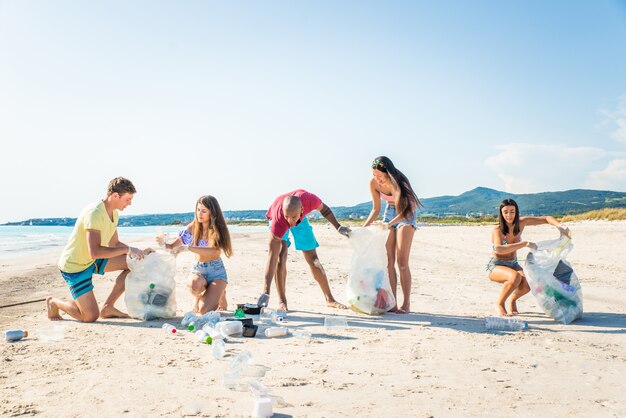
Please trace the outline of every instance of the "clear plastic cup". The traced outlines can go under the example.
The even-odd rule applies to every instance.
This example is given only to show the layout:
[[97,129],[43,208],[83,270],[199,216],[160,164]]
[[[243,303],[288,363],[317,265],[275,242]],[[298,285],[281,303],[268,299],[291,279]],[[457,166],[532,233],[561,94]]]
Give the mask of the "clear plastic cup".
[[347,321],[347,317],[343,316],[324,316],[324,326],[327,331],[344,331],[348,325]]

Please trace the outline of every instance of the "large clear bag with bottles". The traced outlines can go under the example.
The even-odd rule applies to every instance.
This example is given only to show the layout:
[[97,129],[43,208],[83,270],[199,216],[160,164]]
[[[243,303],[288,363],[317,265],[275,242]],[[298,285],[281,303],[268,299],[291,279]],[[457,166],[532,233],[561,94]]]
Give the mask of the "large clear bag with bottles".
[[531,250],[528,254],[525,262],[524,271],[532,292],[544,312],[551,317],[564,324],[568,324],[582,317],[583,309],[583,301],[582,292],[579,280],[570,263],[565,259],[572,249],[573,245],[569,237],[561,235],[560,239],[538,242],[536,250]]
[[176,267],[175,256],[165,252],[155,252],[147,255],[141,260],[127,256],[127,261],[130,272],[126,278],[125,285],[125,302],[130,316],[137,319],[148,320],[160,318],[170,318],[175,317],[177,308],[175,294],[176,283],[175,279]]
[[377,227],[367,227],[353,230],[350,234],[349,242],[354,250],[351,262],[351,266],[347,286],[347,298],[349,306],[352,310],[370,315],[383,313],[393,308],[396,304],[389,282],[387,267],[386,243],[389,232]]

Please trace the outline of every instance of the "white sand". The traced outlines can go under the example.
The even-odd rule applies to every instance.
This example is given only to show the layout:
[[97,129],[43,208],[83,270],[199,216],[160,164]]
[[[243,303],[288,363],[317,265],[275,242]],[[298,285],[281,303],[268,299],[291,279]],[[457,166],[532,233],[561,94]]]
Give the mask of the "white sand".
[[[17,343],[1,342],[0,416],[30,415],[53,416],[249,416],[254,400],[250,392],[227,389],[220,382],[233,354],[250,351],[254,362],[270,369],[259,381],[284,401],[274,406],[275,416],[314,417],[356,416],[389,417],[578,416],[626,416],[626,256],[626,222],[588,222],[569,225],[574,233],[574,250],[569,257],[582,283],[585,312],[583,320],[564,326],[543,315],[530,293],[519,302],[521,316],[531,324],[528,332],[500,333],[485,331],[483,318],[492,314],[500,286],[489,281],[484,268],[489,257],[491,227],[425,227],[416,232],[411,260],[414,283],[412,295],[413,314],[370,317],[347,311],[350,328],[339,336],[324,333],[323,315],[339,313],[324,306],[323,297],[300,253],[290,250],[287,285],[290,310],[287,326],[308,328],[314,337],[309,344],[295,338],[265,339],[261,330],[255,339],[237,338],[226,343],[230,357],[215,361],[208,346],[197,343],[191,334],[182,331],[174,338],[161,332],[162,321],[104,320],[89,325],[65,320],[65,339],[54,342],[39,340],[37,330],[49,326],[43,302],[0,309],[0,329],[25,328],[33,336]],[[29,264],[4,261],[0,274],[0,305],[52,295],[69,298],[69,292],[55,268],[57,254],[50,254]],[[235,257],[226,261],[229,277],[228,306],[255,301],[261,289],[267,254],[267,232],[234,235]],[[344,303],[351,251],[346,240],[327,226],[315,227],[321,246],[318,251],[336,298]],[[184,284],[193,258],[188,253],[178,257],[177,294],[179,319],[168,321],[177,325],[192,303]],[[114,274],[95,279],[95,296],[102,303],[113,283]],[[524,239],[537,240],[556,237],[551,227],[529,227]],[[274,291],[270,306],[277,304]],[[117,307],[124,309],[123,296]]]

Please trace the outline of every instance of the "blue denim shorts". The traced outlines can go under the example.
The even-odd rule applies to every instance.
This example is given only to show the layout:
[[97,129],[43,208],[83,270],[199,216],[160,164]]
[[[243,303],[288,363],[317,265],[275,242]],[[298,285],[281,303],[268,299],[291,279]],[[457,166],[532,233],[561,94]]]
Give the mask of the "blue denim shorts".
[[[397,211],[395,205],[387,203],[384,214],[383,218],[383,222],[387,223],[394,219],[397,215]],[[415,217],[415,212],[408,218],[400,221],[391,227],[392,230],[396,230],[400,227],[408,225],[412,226],[415,229],[417,229],[417,225]]]
[[303,251],[308,251],[316,249],[319,245],[314,235],[312,227],[308,221],[309,220],[305,217],[299,224],[289,229],[282,238],[290,248],[291,243],[289,236],[290,231],[294,239],[296,250]]
[[68,273],[61,271],[61,275],[65,280],[70,290],[72,296],[74,300],[86,293],[93,290],[92,278],[93,274],[103,275],[108,259],[98,259],[86,269],[80,272],[72,273]]
[[490,260],[485,269],[491,273],[496,266],[502,266],[510,268],[517,271],[522,271],[523,269],[518,263],[517,259],[511,260],[502,260],[494,257],[490,259]]
[[196,273],[202,276],[206,280],[208,284],[216,280],[222,280],[226,282],[228,281],[226,272],[224,264],[222,259],[220,258],[207,262],[196,262],[193,266],[192,273]]

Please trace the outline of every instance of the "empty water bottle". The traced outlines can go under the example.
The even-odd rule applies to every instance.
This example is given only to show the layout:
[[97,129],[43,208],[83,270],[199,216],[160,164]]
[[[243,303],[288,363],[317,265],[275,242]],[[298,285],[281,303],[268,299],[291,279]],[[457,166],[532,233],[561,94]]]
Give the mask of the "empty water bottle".
[[212,337],[202,330],[200,330],[195,333],[196,338],[199,342],[207,344],[211,344],[213,339],[212,338]]
[[485,325],[487,329],[492,330],[520,330],[528,328],[528,323],[522,320],[517,318],[499,317],[485,317]]
[[302,329],[291,329],[290,331],[293,336],[297,338],[305,341],[309,341],[311,339],[312,335],[308,330]]
[[5,331],[5,337],[6,341],[13,342],[19,341],[20,340],[28,336],[28,331],[22,330],[7,330],[9,331]]
[[226,350],[224,341],[217,339],[219,340],[214,340],[212,344],[212,356],[217,359],[221,359],[225,354]]
[[270,338],[283,336],[287,334],[287,328],[283,327],[269,327],[271,328],[267,328],[264,332],[266,337]]
[[220,320],[220,314],[214,311],[210,311],[192,321],[188,326],[188,329],[191,331],[200,330],[205,324],[210,323],[214,325]]
[[165,322],[162,326],[162,330],[166,333],[170,334],[174,334],[178,331],[177,330],[173,325],[166,323]]

